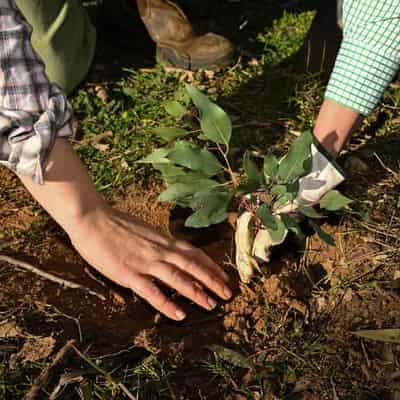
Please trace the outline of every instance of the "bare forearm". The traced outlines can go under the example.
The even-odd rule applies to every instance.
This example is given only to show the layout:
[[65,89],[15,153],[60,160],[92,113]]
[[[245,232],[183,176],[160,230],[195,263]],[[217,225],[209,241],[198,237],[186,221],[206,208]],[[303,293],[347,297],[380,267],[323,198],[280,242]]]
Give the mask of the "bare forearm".
[[349,108],[328,99],[324,101],[317,119],[314,130],[314,134],[317,139],[330,154],[335,157],[338,155],[345,145],[354,129],[356,128],[361,118],[359,113]]
[[43,207],[67,232],[72,229],[77,222],[88,214],[95,210],[106,206],[105,202],[101,196],[95,189],[93,184],[88,175],[86,169],[67,140],[63,139],[57,139],[49,159],[45,173],[45,183],[41,185],[34,184],[31,178],[27,177],[20,177],[21,181],[32,195]]
[[35,198],[64,229],[68,233],[72,243],[76,249],[86,261],[100,272],[118,284],[131,289],[167,316],[175,320],[181,320],[186,317],[184,311],[170,300],[158,287],[154,281],[162,281],[205,309],[212,310],[217,303],[203,288],[207,288],[223,299],[228,299],[232,293],[227,285],[228,277],[216,264],[203,253],[188,244],[164,236],[128,215],[112,209],[96,191],[83,165],[69,143],[63,139],[58,139],[52,151],[45,173],[44,185],[34,184],[30,178],[20,178],[27,188]]

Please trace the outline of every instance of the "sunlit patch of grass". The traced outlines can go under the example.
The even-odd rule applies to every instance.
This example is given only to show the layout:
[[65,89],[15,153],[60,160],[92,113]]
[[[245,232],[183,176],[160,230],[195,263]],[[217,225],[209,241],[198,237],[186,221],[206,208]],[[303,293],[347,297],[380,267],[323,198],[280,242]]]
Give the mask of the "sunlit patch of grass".
[[271,66],[277,65],[296,53],[301,47],[315,15],[315,11],[309,11],[296,14],[285,11],[280,19],[275,20],[272,27],[264,32],[258,34],[257,40],[264,45],[264,51],[262,57],[263,62]]

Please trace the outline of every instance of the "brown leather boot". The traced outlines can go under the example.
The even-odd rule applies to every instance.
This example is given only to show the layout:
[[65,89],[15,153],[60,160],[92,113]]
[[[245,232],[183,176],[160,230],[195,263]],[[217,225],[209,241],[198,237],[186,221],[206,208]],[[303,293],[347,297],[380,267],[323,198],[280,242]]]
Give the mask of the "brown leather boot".
[[138,7],[140,15],[150,35],[157,46],[157,61],[162,64],[180,68],[191,69],[208,69],[217,66],[230,64],[233,60],[233,55],[234,49],[232,43],[227,39],[219,35],[211,33],[200,36],[196,36],[190,23],[183,11],[175,4],[168,0],[137,0]]

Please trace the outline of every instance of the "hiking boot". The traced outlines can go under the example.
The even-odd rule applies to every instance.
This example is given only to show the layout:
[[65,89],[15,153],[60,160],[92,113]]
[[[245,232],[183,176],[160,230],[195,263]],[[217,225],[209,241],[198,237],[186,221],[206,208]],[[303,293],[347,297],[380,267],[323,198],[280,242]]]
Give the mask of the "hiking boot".
[[183,11],[175,4],[168,0],[137,0],[139,13],[151,37],[156,44],[157,48],[157,61],[162,64],[173,67],[196,70],[197,69],[209,69],[213,67],[230,64],[233,60],[233,55],[234,49],[232,43],[227,39],[219,35],[208,33],[204,35],[196,35],[193,30],[192,26]]

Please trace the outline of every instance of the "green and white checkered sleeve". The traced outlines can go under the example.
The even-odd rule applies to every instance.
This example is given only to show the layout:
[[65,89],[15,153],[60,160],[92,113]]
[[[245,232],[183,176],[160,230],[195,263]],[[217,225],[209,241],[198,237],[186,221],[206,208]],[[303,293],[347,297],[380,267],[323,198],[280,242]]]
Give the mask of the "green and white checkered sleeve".
[[355,110],[361,114],[368,115],[374,108],[380,100],[384,92],[399,69],[400,63],[400,0],[344,0],[343,19],[343,41],[328,86],[325,97]]

